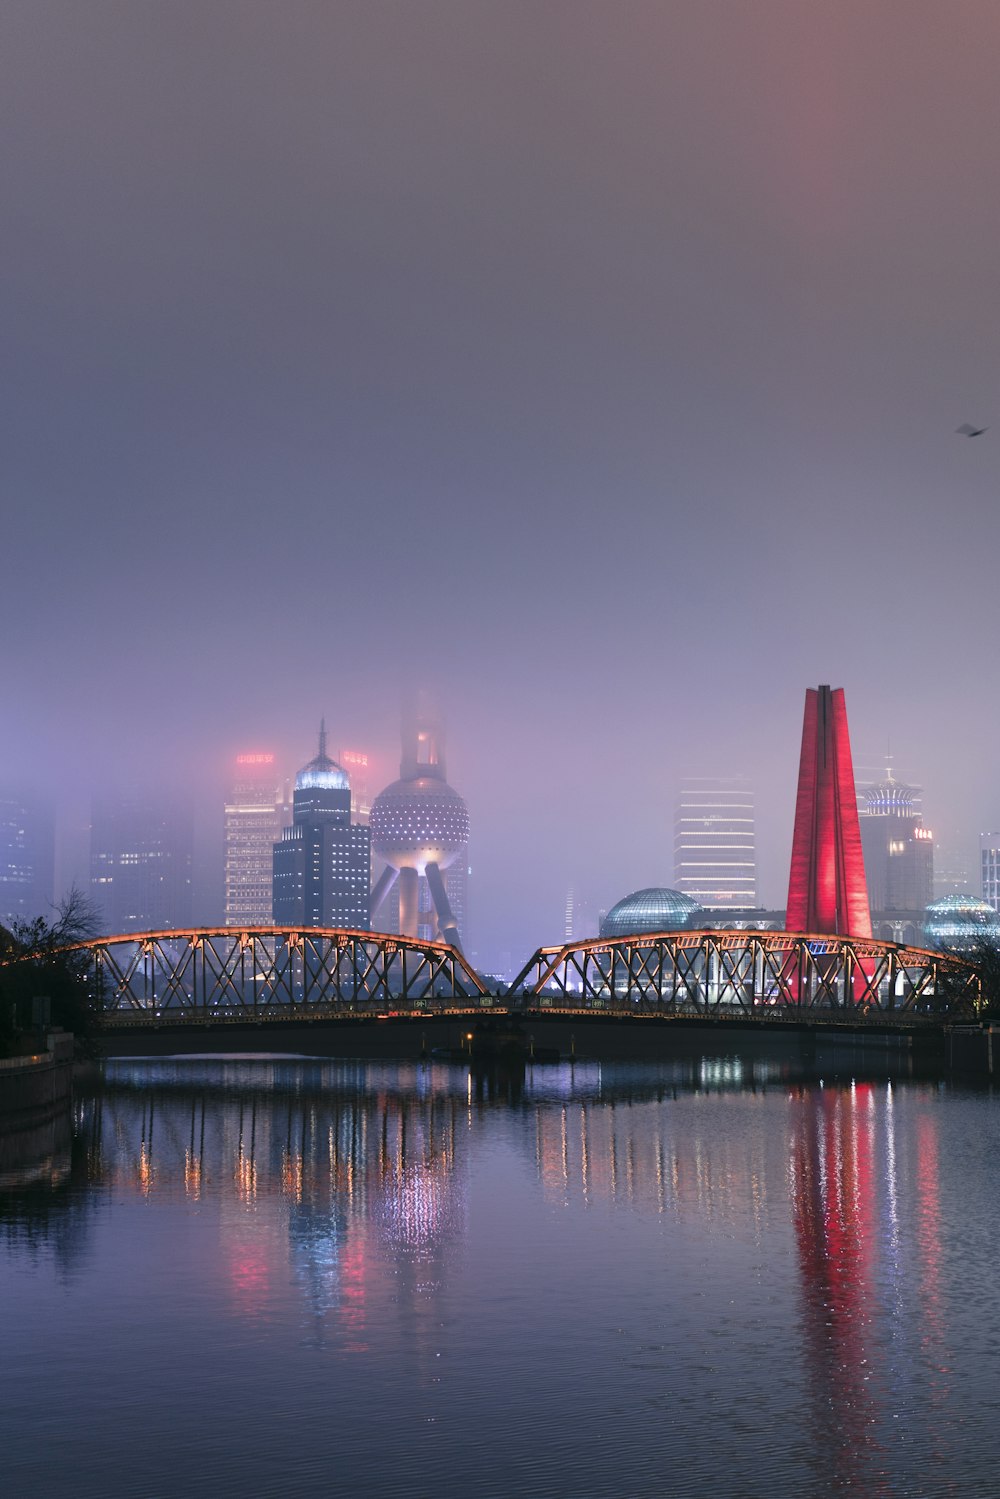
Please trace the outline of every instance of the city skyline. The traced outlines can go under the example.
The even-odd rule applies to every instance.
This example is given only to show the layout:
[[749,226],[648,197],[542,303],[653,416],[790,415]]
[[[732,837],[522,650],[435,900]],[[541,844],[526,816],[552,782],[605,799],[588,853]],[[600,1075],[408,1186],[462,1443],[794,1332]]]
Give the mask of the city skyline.
[[[262,741],[290,767],[325,711],[334,744],[392,749],[401,695],[423,680],[447,703],[455,775],[475,819],[475,926],[488,946],[530,946],[558,931],[568,884],[605,909],[628,890],[670,881],[669,812],[681,773],[746,774],[756,787],[758,900],[779,905],[787,863],[801,685],[836,680],[848,690],[858,763],[877,764],[890,740],[904,777],[927,788],[927,821],[949,845],[960,832],[977,882],[976,834],[1000,826],[1000,782],[992,762],[1000,709],[983,685],[984,615],[999,538],[998,369],[989,322],[1000,200],[969,141],[991,140],[1000,116],[990,59],[1000,26],[995,7],[958,0],[943,28],[925,0],[908,7],[904,37],[890,0],[823,8],[786,0],[699,6],[548,4],[528,22],[521,6],[339,6],[201,5],[179,0],[152,25],[143,8],[44,0],[4,17],[0,69],[9,149],[3,160],[7,396],[3,629],[8,710],[0,722],[0,782],[57,792],[83,851],[90,797],[141,777],[194,794],[205,869],[217,861],[221,766]],[[964,421],[988,429],[972,442],[955,432]]]

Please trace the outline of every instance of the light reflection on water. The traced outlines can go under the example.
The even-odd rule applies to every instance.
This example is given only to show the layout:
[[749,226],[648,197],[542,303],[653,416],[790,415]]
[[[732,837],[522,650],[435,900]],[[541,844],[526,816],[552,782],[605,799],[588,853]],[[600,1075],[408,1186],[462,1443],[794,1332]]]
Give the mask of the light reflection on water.
[[1000,1343],[993,1271],[1000,1102],[931,1084],[811,1083],[779,1063],[716,1056],[671,1064],[537,1068],[525,1078],[472,1078],[461,1067],[272,1061],[117,1063],[77,1099],[73,1139],[43,1138],[41,1164],[0,1178],[0,1310],[8,1355],[0,1368],[0,1435],[17,1494],[252,1494],[993,1494],[1000,1446],[990,1405]]

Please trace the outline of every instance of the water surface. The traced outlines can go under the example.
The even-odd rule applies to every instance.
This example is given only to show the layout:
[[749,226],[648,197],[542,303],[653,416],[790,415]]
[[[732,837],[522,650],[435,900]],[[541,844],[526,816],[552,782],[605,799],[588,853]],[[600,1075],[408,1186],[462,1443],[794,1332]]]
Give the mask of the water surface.
[[115,1062],[77,1102],[72,1141],[58,1138],[31,1172],[0,1175],[0,1433],[9,1493],[19,1496],[288,1495],[966,1495],[998,1492],[1000,1100],[940,1084],[801,1080],[774,1064],[719,1057],[674,1064],[538,1067],[523,1080],[475,1081],[460,1066],[254,1061]]

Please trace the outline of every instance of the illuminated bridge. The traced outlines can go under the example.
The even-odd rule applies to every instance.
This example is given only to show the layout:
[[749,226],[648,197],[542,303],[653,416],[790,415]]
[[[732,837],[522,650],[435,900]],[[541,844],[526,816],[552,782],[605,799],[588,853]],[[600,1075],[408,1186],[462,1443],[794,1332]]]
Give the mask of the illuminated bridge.
[[769,931],[684,931],[609,940],[598,938],[537,950],[510,987],[528,1005],[601,1009],[627,1013],[682,1014],[754,1019],[829,1019],[832,1015],[903,1020],[931,1014],[968,1018],[979,1008],[981,984],[973,966],[958,957],[871,939]]
[[766,931],[679,931],[612,940],[600,938],[537,950],[504,995],[490,991],[459,951],[449,945],[357,930],[267,928],[151,932],[93,940],[76,946],[103,1028],[116,1031],[160,1027],[377,1018],[461,1014],[487,1009],[540,1016],[557,1012],[623,1018],[701,1019],[769,1022],[916,1025],[975,1017],[980,1004],[980,982],[973,967],[958,957],[874,940]]

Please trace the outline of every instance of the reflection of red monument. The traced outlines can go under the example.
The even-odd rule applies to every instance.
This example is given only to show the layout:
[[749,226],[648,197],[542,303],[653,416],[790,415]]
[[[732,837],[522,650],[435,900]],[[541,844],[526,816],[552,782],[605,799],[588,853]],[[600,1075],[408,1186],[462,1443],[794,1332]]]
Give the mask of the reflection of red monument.
[[825,685],[807,690],[803,728],[785,929],[792,931],[870,938],[872,934],[844,694]]

